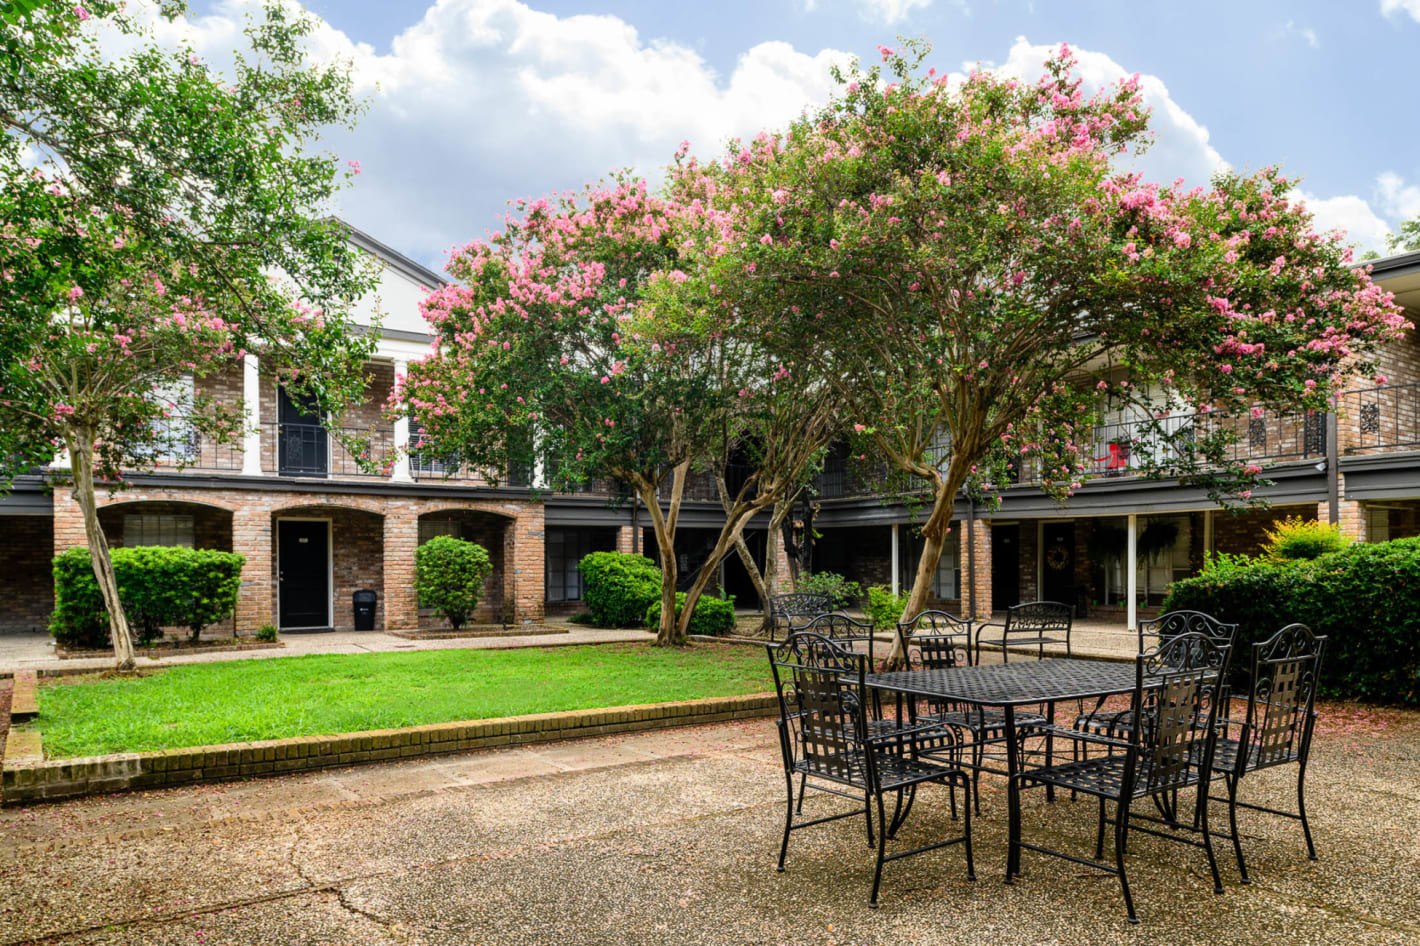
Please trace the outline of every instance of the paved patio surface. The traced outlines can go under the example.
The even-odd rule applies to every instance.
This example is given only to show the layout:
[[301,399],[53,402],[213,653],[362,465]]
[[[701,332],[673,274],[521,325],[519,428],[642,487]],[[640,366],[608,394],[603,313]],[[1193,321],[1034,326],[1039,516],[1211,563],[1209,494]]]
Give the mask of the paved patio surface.
[[[1229,858],[1222,857],[1227,894],[1213,896],[1201,852],[1143,837],[1133,842],[1132,879],[1144,926],[1127,927],[1115,878],[1026,853],[1024,880],[1003,886],[1005,800],[1001,781],[987,779],[977,831],[978,881],[967,882],[959,847],[888,865],[880,910],[866,908],[872,861],[856,819],[807,830],[793,839],[787,873],[773,871],[783,801],[773,723],[762,721],[600,739],[247,782],[116,796],[0,813],[0,943],[123,944],[865,944],[1166,944],[1303,943],[1391,944],[1420,943],[1420,713],[1326,709],[1310,782],[1320,862],[1306,861],[1297,825],[1244,815],[1254,886],[1241,888]],[[1045,804],[1036,792],[1027,796],[1027,836],[1074,844],[1083,853],[1093,844],[1092,803]],[[954,832],[943,791],[925,794],[903,834],[904,843]],[[1247,793],[1279,803],[1291,792],[1287,777],[1278,772],[1254,778]],[[825,797],[809,804],[824,812],[845,803]]]

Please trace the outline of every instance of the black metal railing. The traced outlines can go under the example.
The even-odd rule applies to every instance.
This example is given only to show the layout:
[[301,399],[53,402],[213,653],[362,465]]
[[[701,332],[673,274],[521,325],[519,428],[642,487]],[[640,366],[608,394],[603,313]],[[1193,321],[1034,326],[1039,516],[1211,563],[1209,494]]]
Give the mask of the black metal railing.
[[240,471],[243,467],[244,451],[241,441],[223,442],[203,435],[189,426],[181,426],[182,422],[174,419],[167,421],[155,440],[147,457],[155,470],[186,470],[212,472]]
[[1339,436],[1341,450],[1349,454],[1392,448],[1412,448],[1420,446],[1420,383],[1375,387],[1344,392],[1338,399],[1337,411],[1340,419]]

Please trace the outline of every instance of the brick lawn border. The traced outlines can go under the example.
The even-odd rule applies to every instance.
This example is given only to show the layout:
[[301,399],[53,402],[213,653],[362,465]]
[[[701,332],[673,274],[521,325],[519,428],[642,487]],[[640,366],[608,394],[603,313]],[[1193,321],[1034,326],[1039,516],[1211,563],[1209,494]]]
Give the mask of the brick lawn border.
[[486,627],[475,629],[463,629],[395,630],[385,631],[386,635],[407,640],[435,640],[564,635],[570,633],[570,628],[541,625],[520,625],[505,627]]
[[127,790],[153,789],[199,783],[303,772],[327,768],[670,727],[766,717],[777,714],[777,698],[771,693],[433,724],[405,728],[45,761],[42,756],[39,732],[10,732],[0,770],[5,806]]
[[[135,647],[135,656],[150,659],[201,654],[248,651],[285,648],[285,642],[278,641],[248,641],[237,643],[214,644],[206,646],[200,643],[184,645],[165,645],[154,647]],[[113,649],[97,649],[69,650],[56,647],[55,654],[59,660],[106,658],[113,656]]]

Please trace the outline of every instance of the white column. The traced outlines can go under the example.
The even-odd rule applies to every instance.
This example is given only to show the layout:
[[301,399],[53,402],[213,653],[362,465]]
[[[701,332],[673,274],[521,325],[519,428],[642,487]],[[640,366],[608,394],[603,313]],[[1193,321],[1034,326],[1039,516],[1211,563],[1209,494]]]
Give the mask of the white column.
[[899,595],[900,585],[900,566],[899,555],[900,527],[899,523],[892,523],[891,528],[891,591],[894,596]]
[[1131,513],[1127,518],[1127,544],[1126,563],[1127,573],[1126,577],[1127,621],[1128,629],[1132,630],[1136,627],[1137,619],[1137,515]]
[[1203,525],[1204,530],[1203,539],[1203,549],[1206,556],[1211,554],[1213,550],[1214,538],[1214,525],[1213,510],[1205,510]]
[[[412,482],[408,450],[410,438],[410,425],[407,413],[399,416],[394,425],[394,445],[396,452],[396,459],[391,475],[391,482]],[[402,378],[407,375],[407,361],[396,359],[394,363],[395,384],[399,385]]]
[[257,354],[246,353],[243,359],[243,397],[248,427],[243,440],[243,475],[258,476],[263,475],[262,462],[262,441],[259,362]]

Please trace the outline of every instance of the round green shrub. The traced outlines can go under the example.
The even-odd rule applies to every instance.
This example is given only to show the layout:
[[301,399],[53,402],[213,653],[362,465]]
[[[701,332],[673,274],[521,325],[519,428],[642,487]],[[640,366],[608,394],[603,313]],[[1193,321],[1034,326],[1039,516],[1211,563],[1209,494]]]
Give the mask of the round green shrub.
[[[724,635],[734,630],[736,623],[733,596],[722,598],[702,594],[698,600],[688,628],[688,634],[707,635]],[[645,622],[648,627],[654,628],[659,625],[661,613],[661,602],[658,598],[645,611]],[[685,592],[676,592],[676,616],[678,620],[684,608],[686,597]]]
[[875,585],[868,588],[868,611],[873,627],[877,630],[893,630],[900,619],[906,607],[909,595],[905,594],[894,595],[889,585]]
[[1267,530],[1263,550],[1267,557],[1276,560],[1308,560],[1317,558],[1322,555],[1343,550],[1351,544],[1351,540],[1341,532],[1339,525],[1303,520],[1299,517],[1288,517]]
[[593,624],[599,627],[629,627],[642,625],[649,604],[660,599],[662,576],[654,562],[645,556],[616,552],[594,552],[584,557],[578,566],[584,577],[583,598]]
[[480,545],[450,536],[436,536],[418,547],[415,553],[416,587],[420,606],[436,609],[446,618],[454,629],[460,628],[476,608],[481,597],[483,584],[493,568],[488,552]]
[[830,610],[842,610],[853,606],[863,595],[862,587],[856,582],[850,581],[839,574],[831,572],[804,573],[795,584],[795,592],[827,595],[830,599]]

